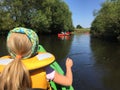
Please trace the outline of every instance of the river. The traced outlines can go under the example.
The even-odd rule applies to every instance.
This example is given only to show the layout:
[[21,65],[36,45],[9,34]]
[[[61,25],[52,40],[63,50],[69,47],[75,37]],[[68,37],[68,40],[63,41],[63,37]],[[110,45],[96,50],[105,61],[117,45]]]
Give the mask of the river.
[[[69,57],[74,60],[73,61],[74,64],[72,68],[73,74],[73,86],[75,90],[120,90],[120,44],[115,42],[108,42],[96,39],[92,39],[89,34],[74,34],[76,35],[72,35],[69,37],[64,37],[61,39],[54,35],[47,35],[49,36],[41,35],[39,36],[40,42],[40,44],[44,46],[45,49],[49,52],[53,53],[55,56],[57,61],[65,72],[65,61],[67,57]],[[0,40],[1,48],[0,56],[8,54],[5,46],[5,40],[6,38],[1,36]]]

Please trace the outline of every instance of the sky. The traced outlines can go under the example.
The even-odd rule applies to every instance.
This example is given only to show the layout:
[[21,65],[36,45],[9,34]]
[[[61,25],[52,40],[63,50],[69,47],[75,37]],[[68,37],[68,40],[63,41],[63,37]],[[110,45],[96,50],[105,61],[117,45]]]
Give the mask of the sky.
[[74,27],[77,27],[75,26],[80,25],[84,28],[90,28],[91,26],[91,24],[95,17],[93,16],[93,12],[96,10],[100,10],[101,6],[101,4],[106,0],[64,0],[64,1],[68,6],[70,10],[72,13],[72,18]]

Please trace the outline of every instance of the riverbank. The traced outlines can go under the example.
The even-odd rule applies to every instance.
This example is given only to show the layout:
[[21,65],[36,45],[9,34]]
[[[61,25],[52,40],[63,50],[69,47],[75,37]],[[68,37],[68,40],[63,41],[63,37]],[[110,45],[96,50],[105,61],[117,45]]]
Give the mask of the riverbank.
[[73,31],[72,34],[81,33],[90,33],[90,29],[88,28],[82,28],[80,29],[74,29],[74,33]]

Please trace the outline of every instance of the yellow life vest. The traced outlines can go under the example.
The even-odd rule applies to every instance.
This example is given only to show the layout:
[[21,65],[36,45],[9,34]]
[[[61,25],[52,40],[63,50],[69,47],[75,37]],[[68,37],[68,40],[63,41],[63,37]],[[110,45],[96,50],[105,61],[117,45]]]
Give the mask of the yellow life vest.
[[[50,86],[46,78],[46,73],[44,69],[45,68],[41,68],[44,67],[52,63],[55,59],[55,58],[52,54],[45,52],[44,53],[40,53],[37,55],[31,58],[27,59],[23,59],[22,61],[23,63],[30,72],[30,74],[32,82],[32,88],[39,88],[46,89]],[[0,60],[0,72],[2,72],[2,71],[6,65],[12,61],[14,59],[10,59],[10,56],[3,56],[5,57],[1,57]]]

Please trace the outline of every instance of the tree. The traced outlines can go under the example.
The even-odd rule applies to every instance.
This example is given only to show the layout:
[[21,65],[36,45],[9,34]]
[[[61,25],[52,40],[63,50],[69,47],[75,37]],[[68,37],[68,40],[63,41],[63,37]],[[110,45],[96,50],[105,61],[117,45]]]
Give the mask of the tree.
[[72,15],[70,11],[69,12],[69,8],[66,3],[62,0],[1,0],[0,3],[0,17],[1,15],[0,22],[1,20],[0,26],[0,30],[9,30],[15,27],[21,26],[33,29],[37,31],[38,32],[45,32],[54,33],[61,32],[63,30],[67,30],[65,31],[72,29],[73,27],[71,16]]
[[79,29],[83,27],[81,25],[77,25],[76,28]]
[[118,0],[108,0],[102,4],[102,8],[98,11],[94,20],[92,23],[91,30],[92,35],[96,35],[101,37],[118,38],[120,35],[120,16],[119,18],[120,14],[120,1]]
[[71,16],[72,15],[70,11],[69,10],[68,6],[62,1],[58,0],[56,0],[54,4],[55,5],[52,5],[51,9],[52,13],[51,17],[52,21],[51,20],[50,30],[53,32],[57,33],[63,31],[67,31],[73,29],[73,26]]

